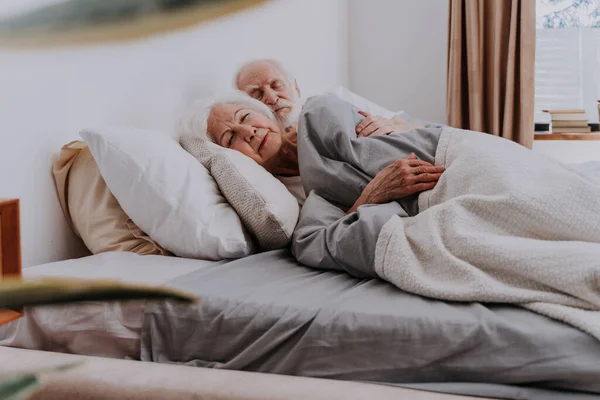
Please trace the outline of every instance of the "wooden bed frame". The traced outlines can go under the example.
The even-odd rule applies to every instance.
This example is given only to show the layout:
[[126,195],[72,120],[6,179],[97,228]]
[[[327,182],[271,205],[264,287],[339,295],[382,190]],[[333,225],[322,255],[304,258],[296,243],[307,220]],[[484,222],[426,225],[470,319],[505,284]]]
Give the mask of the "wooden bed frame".
[[[0,278],[8,277],[21,276],[21,258],[20,235],[20,224],[19,199],[14,199],[8,200],[4,199],[0,199]],[[16,311],[0,309],[0,325],[16,319],[20,317],[21,313]]]

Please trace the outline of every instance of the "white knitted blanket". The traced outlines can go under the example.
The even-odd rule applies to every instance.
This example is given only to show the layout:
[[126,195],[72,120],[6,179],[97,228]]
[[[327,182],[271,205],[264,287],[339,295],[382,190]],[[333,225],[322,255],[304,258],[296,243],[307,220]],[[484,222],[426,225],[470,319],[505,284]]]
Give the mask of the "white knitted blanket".
[[383,228],[378,238],[375,267],[379,276],[407,292],[438,299],[452,301],[512,303],[572,325],[600,339],[600,178],[531,151],[513,142],[486,134],[450,128],[443,131],[437,150],[436,165],[446,166],[446,170],[435,189],[421,194],[419,198],[420,214],[409,218],[393,217]]

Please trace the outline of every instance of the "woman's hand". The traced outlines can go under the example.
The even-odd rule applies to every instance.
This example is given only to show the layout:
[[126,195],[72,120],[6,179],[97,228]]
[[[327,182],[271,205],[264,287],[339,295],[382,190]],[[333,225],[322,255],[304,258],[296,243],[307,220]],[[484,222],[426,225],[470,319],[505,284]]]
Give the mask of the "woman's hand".
[[436,167],[427,162],[417,159],[414,153],[404,159],[400,159],[380,171],[375,177],[365,188],[358,199],[348,213],[356,211],[359,206],[366,204],[382,204],[401,199],[410,195],[433,189],[444,171],[444,167]]

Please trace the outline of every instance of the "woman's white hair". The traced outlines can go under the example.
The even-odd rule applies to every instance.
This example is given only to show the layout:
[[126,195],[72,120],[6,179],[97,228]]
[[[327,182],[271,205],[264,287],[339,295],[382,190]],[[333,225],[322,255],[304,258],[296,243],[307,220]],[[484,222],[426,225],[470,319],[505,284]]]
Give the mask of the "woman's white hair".
[[198,137],[208,141],[215,142],[215,139],[208,134],[208,120],[214,107],[218,105],[229,104],[234,104],[251,109],[264,115],[275,122],[277,122],[275,116],[269,107],[257,100],[240,91],[237,90],[229,94],[218,98],[199,99],[193,102],[188,108],[180,120],[179,127],[179,136],[189,136]]

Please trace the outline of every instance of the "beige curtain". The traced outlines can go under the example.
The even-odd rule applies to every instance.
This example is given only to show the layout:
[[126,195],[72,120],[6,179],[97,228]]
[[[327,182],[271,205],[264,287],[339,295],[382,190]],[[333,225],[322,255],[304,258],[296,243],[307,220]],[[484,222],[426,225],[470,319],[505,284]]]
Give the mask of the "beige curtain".
[[509,139],[531,148],[533,142],[534,124],[534,74],[535,52],[535,0],[449,0],[448,78],[447,83],[447,112],[448,126],[485,132]]

